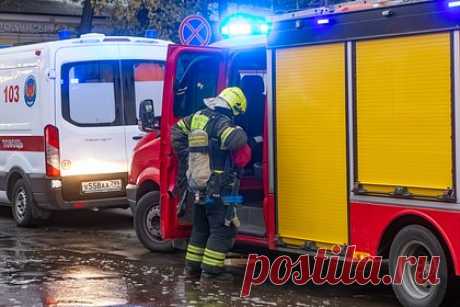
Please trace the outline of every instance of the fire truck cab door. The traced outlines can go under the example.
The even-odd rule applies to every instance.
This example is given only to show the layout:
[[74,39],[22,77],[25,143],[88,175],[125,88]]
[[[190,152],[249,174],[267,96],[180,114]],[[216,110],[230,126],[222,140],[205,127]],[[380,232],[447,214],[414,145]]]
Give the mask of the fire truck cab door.
[[161,124],[161,169],[161,184],[160,188],[161,198],[161,231],[163,239],[175,239],[187,237],[191,230],[191,204],[187,208],[185,218],[177,218],[177,208],[179,200],[173,193],[176,182],[176,176],[178,169],[178,162],[174,154],[171,142],[171,129],[178,120],[195,112],[205,107],[203,102],[203,98],[214,97],[225,86],[226,80],[225,68],[227,55],[225,50],[216,48],[170,45],[168,51],[164,87]]

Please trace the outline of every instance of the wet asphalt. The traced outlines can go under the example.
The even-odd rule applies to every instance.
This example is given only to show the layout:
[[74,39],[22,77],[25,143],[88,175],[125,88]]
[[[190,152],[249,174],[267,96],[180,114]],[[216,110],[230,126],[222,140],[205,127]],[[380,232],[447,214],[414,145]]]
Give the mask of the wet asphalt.
[[311,286],[297,287],[290,284],[279,288],[269,284],[253,288],[250,298],[243,299],[239,297],[244,270],[244,266],[236,266],[233,270],[236,277],[233,283],[219,284],[200,284],[199,280],[189,280],[183,274],[183,252],[163,254],[149,252],[139,243],[132,228],[132,217],[128,210],[118,209],[95,212],[85,211],[61,212],[57,214],[49,225],[31,229],[17,228],[12,219],[9,208],[0,207],[0,306],[214,306],[307,306],[311,307],[330,306],[353,306],[382,307],[399,306],[390,287],[326,286]]

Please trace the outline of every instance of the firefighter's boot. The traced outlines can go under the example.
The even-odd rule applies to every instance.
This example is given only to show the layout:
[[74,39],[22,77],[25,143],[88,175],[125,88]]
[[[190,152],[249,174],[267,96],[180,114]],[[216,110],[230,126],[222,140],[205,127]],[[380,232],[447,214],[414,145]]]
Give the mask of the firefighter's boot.
[[214,283],[215,282],[227,283],[228,282],[233,282],[234,279],[232,274],[227,272],[223,272],[221,273],[215,274],[204,272],[201,275],[201,281],[205,283],[210,282]]
[[226,207],[222,201],[216,200],[215,203],[207,208],[207,215],[209,224],[210,234],[206,244],[206,246],[202,260],[202,265],[203,273],[216,274],[224,273],[224,265],[226,254],[232,247],[236,233],[236,229],[233,225],[225,226]]
[[199,279],[201,276],[201,269],[198,269],[198,268],[186,265],[184,271],[185,277],[191,279]]
[[194,204],[192,208],[192,212],[193,228],[191,237],[190,241],[187,247],[185,266],[186,275],[191,277],[200,273],[206,244],[209,236],[209,227],[206,215],[206,208],[202,205]]
[[202,248],[196,245],[190,243],[187,248],[186,257],[185,269],[185,273],[186,277],[198,277],[201,273],[201,266],[204,252],[204,248]]

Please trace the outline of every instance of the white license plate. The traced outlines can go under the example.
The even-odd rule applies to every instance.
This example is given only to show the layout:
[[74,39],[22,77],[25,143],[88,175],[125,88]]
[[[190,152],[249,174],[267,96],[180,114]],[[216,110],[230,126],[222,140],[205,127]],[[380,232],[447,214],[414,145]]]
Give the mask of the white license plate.
[[81,183],[82,191],[82,192],[86,194],[90,193],[94,193],[115,192],[122,191],[122,180],[118,179],[120,180],[109,180],[97,181],[83,182]]

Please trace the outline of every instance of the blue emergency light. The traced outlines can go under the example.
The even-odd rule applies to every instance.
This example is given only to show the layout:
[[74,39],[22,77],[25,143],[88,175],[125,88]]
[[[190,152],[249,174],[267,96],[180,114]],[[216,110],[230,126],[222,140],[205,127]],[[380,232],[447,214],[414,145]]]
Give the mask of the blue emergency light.
[[67,29],[61,29],[57,32],[59,40],[63,40],[72,38],[72,36],[73,32],[71,30]]
[[452,2],[448,2],[448,6],[449,8],[460,7],[460,1],[450,1]]
[[157,31],[154,29],[147,29],[145,32],[145,36],[146,38],[150,38],[154,39],[158,37],[158,31]]
[[270,25],[264,17],[248,15],[246,14],[234,14],[236,15],[231,15],[223,19],[220,26],[220,31],[223,36],[227,38],[237,36],[260,35],[267,35],[270,29]]
[[330,23],[330,19],[326,18],[319,18],[321,19],[317,19],[317,24],[320,25],[325,25]]

